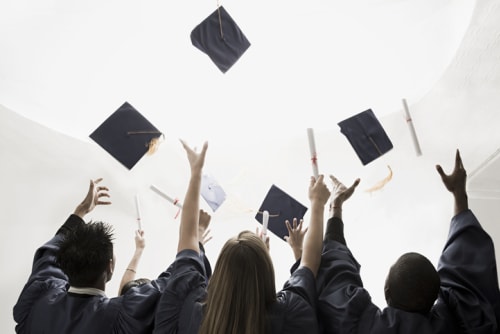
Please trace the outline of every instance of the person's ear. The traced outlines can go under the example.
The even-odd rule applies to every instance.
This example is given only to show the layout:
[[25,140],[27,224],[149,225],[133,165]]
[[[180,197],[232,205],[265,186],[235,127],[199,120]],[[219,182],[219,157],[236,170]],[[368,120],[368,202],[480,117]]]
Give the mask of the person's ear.
[[107,270],[107,281],[111,280],[114,271],[115,265],[115,261],[113,257],[112,259],[110,259]]
[[386,281],[384,287],[384,293],[387,305],[390,306],[391,306],[392,302],[390,294],[390,288],[389,288],[387,280]]

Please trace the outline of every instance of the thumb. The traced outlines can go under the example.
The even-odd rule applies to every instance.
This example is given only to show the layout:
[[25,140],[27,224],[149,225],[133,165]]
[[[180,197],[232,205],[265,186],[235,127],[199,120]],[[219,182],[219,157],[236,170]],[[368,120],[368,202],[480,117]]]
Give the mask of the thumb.
[[93,197],[95,185],[95,183],[91,178],[88,191],[87,195],[87,199],[91,199]]

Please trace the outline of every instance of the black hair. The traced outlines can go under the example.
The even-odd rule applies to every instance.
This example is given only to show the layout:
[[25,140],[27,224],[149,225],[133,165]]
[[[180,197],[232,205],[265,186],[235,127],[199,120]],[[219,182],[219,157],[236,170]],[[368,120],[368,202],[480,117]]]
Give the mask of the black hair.
[[92,222],[79,225],[71,231],[67,232],[59,244],[59,250],[56,256],[58,264],[68,277],[70,285],[77,287],[86,287],[91,286],[97,282],[104,272],[108,271],[110,260],[113,260],[113,229],[111,225],[101,222]]
[[147,278],[139,278],[130,281],[124,284],[120,292],[120,295],[122,295],[126,293],[129,290],[134,287],[140,286],[141,285],[146,284],[151,282],[151,280]]
[[385,291],[386,300],[389,306],[410,312],[415,312],[425,314],[429,312],[436,300],[439,292],[440,284],[440,278],[433,264],[424,256],[418,253],[409,252],[402,255],[391,268],[386,280]]

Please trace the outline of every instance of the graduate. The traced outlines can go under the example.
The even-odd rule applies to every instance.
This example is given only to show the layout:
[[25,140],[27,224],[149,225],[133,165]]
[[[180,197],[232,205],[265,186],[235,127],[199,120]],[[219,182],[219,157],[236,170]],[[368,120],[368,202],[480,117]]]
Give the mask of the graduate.
[[199,154],[194,151],[183,141],[191,169],[191,176],[181,214],[180,233],[177,258],[172,265],[172,276],[167,288],[157,307],[154,333],[236,333],[240,334],[285,333],[315,333],[318,329],[316,315],[316,274],[320,264],[322,244],[324,207],[330,195],[321,175],[316,179],[312,176],[309,187],[309,198],[311,202],[311,216],[307,234],[305,237],[300,265],[287,281],[281,291],[276,292],[273,265],[265,241],[254,232],[244,231],[227,241],[221,250],[211,278],[207,285],[203,262],[199,256],[198,239],[198,217],[201,178],[207,147],[207,142]]
[[445,174],[440,165],[436,166],[438,172],[446,189],[452,193],[454,200],[454,215],[451,221],[448,238],[442,253],[436,270],[428,259],[417,253],[407,253],[402,255],[391,268],[387,277],[384,290],[388,306],[382,310],[372,303],[369,293],[364,289],[360,274],[360,266],[347,246],[343,233],[342,205],[351,195],[359,182],[358,179],[349,189],[332,176],[335,187],[330,209],[331,217],[327,223],[321,267],[318,276],[319,299],[318,304],[318,314],[320,323],[326,333],[441,333],[445,334],[462,333],[499,333],[500,309],[500,297],[493,241],[480,224],[469,208],[466,190],[466,172],[457,149],[454,170],[450,175]]
[[36,251],[31,274],[13,310],[14,319],[16,323],[16,333],[70,333],[74,334],[103,333],[151,333],[153,329],[155,307],[169,280],[170,274],[166,270],[152,281],[130,289],[120,297],[108,298],[105,293],[106,284],[112,277],[115,265],[115,257],[113,251],[113,233],[111,225],[101,222],[85,222],[83,217],[99,205],[108,205],[112,203],[105,199],[109,197],[108,188],[99,184],[102,179],[91,180],[88,192],[85,198],[59,229],[54,237]]

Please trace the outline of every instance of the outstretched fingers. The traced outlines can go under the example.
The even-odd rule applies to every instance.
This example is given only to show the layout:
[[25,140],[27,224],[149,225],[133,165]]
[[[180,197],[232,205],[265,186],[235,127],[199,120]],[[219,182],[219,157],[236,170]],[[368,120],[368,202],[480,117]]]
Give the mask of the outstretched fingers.
[[91,187],[95,190],[94,201],[95,205],[110,205],[112,201],[106,200],[102,200],[101,198],[103,197],[110,198],[109,192],[109,188],[105,186],[97,186],[97,188],[95,188],[96,184],[102,181],[102,177],[93,181],[93,186]]

